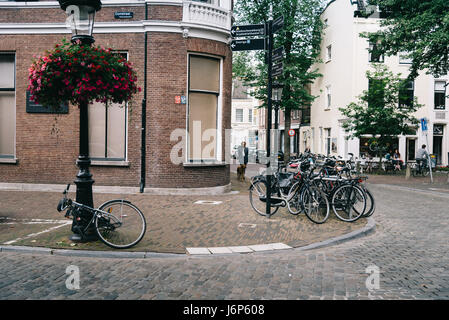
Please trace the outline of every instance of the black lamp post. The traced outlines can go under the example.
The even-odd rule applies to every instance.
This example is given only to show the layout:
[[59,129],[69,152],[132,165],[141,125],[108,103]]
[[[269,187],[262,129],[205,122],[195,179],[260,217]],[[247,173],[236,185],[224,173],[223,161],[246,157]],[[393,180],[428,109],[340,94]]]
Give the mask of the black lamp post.
[[283,87],[281,84],[275,83],[273,84],[272,93],[272,100],[274,101],[275,111],[275,129],[278,129],[279,123],[279,111],[280,103],[282,96]]
[[[66,21],[72,31],[72,43],[80,42],[81,45],[89,46],[95,42],[92,35],[95,15],[96,11],[100,10],[102,5],[100,0],[59,0],[60,7],[67,13],[68,17]],[[89,170],[90,162],[89,152],[88,115],[88,103],[80,103],[80,129],[79,156],[77,162],[79,169],[75,182],[77,187],[76,194],[76,201],[83,204],[93,207],[93,201],[92,186],[94,182],[92,175]],[[82,221],[73,220],[72,227],[74,234],[69,238],[73,241],[84,241],[96,238],[94,233],[81,236],[80,227],[85,227]],[[88,219],[88,213],[83,214]]]

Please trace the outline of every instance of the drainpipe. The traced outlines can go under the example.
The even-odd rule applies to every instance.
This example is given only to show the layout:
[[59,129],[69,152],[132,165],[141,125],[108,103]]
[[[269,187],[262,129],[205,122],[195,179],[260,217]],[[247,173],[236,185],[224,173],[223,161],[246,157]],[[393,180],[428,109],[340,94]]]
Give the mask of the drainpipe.
[[[147,54],[148,34],[145,30],[144,41],[144,97],[142,101],[141,124],[141,166],[140,189],[140,193],[144,192],[146,181],[146,143],[146,117],[147,95]],[[148,20],[148,4],[146,1],[145,6],[145,20]]]

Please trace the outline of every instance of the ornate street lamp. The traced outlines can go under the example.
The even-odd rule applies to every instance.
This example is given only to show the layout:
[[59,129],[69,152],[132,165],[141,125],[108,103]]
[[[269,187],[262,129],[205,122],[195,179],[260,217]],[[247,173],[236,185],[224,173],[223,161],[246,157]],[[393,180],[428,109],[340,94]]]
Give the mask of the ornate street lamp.
[[[92,35],[95,15],[96,11],[100,10],[102,5],[100,0],[59,0],[60,7],[67,13],[68,17],[66,21],[72,32],[72,43],[80,42],[81,45],[91,46],[95,41]],[[79,169],[75,182],[77,187],[76,194],[76,201],[83,204],[93,207],[93,201],[92,186],[94,182],[92,175],[89,170],[90,162],[89,152],[88,115],[88,103],[80,103],[80,129],[79,156],[77,162]],[[86,237],[82,237],[79,231],[81,227],[86,227],[74,219],[72,226],[72,230],[75,234],[69,238],[73,241],[86,241],[96,238],[94,231]],[[87,220],[89,213],[85,213]]]
[[278,129],[279,119],[279,112],[280,102],[282,97],[283,85],[278,83],[274,83],[272,89],[272,99],[274,103],[275,109],[275,129]]

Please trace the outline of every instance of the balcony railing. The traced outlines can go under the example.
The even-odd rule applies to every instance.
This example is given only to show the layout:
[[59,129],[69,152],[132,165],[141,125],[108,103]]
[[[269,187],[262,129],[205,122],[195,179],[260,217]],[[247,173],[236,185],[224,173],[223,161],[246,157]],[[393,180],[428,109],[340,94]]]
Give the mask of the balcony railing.
[[231,0],[210,0],[206,1],[183,1],[183,22],[188,23],[200,24],[227,29],[231,29],[231,18],[232,16],[230,8],[231,8]]

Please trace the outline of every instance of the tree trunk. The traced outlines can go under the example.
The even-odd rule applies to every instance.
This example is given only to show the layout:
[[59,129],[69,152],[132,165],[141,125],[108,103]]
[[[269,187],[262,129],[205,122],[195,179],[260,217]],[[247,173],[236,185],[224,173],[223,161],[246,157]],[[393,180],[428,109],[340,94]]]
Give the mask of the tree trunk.
[[291,127],[291,110],[286,108],[284,111],[285,118],[284,129],[284,162],[288,164],[290,157],[290,138],[289,134],[288,134]]

